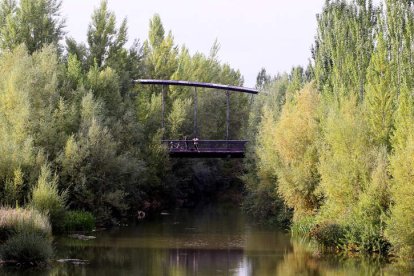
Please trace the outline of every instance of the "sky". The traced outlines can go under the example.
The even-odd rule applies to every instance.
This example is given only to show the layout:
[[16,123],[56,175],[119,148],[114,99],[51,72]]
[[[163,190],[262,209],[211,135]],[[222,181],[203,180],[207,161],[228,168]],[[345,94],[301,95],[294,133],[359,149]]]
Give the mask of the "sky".
[[[174,0],[108,0],[109,9],[115,12],[118,24],[126,17],[128,21],[129,33],[129,40],[138,39],[142,42],[148,38],[149,21],[155,13],[159,14],[166,31],[171,30],[176,44],[185,44],[191,53],[200,52],[207,55],[216,38],[220,44],[219,59],[234,68],[239,69],[245,80],[244,86],[254,87],[258,73],[263,66],[269,74],[274,75],[290,70],[293,66],[301,65],[306,66],[311,56],[311,49],[316,32],[316,14],[321,12],[325,0]],[[79,41],[85,42],[87,29],[93,10],[99,6],[101,0],[63,0],[62,14],[66,19],[66,26],[67,35],[72,37]]]

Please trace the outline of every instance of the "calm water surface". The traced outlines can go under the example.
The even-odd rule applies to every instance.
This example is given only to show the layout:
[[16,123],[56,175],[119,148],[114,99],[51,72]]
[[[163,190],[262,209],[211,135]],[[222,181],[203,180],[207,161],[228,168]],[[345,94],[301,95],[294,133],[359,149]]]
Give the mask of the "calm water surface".
[[133,225],[112,230],[94,233],[97,239],[89,241],[81,241],[68,238],[58,238],[55,243],[56,259],[65,258],[74,258],[88,260],[90,264],[84,265],[62,264],[54,262],[49,269],[41,271],[26,271],[0,270],[0,274],[11,275],[175,275],[315,275],[380,275],[386,272],[383,265],[376,261],[352,258],[348,259],[337,257],[320,257],[312,253],[305,244],[291,241],[289,234],[269,228],[256,226],[235,207],[209,207],[198,210],[181,210]]

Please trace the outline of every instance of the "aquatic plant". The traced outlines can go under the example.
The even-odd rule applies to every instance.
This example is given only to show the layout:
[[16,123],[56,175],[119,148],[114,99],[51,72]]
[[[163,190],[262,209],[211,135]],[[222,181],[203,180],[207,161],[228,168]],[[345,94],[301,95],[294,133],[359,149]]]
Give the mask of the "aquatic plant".
[[95,219],[92,213],[84,211],[69,211],[65,213],[63,224],[63,228],[66,232],[77,231],[91,231],[94,229],[95,225]]

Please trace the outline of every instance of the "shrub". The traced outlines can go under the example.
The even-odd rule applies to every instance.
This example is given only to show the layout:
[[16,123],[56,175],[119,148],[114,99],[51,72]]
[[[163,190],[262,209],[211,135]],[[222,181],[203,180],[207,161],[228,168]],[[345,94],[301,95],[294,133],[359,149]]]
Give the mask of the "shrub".
[[64,230],[68,232],[73,231],[91,231],[94,229],[95,225],[95,219],[93,215],[89,212],[81,211],[68,211],[65,215],[63,225]]
[[1,247],[0,252],[1,258],[5,260],[12,260],[21,263],[37,263],[47,261],[52,254],[51,239],[51,227],[47,216],[36,210],[30,209],[20,209],[0,208],[0,242],[4,242]]
[[53,252],[51,244],[51,240],[44,236],[38,233],[34,232],[22,232],[13,236],[2,245],[0,252],[0,254],[3,260],[11,260],[16,261],[20,263],[31,263],[32,265],[40,263],[45,262],[51,257]]
[[347,230],[346,237],[349,249],[369,253],[376,252],[386,254],[389,248],[389,243],[384,237],[384,230],[386,226],[385,222],[389,211],[390,201],[390,181],[388,159],[388,155],[385,147],[377,148],[377,156],[371,174],[370,180],[360,193],[358,200],[352,207],[349,217],[343,220],[342,224],[345,225]]
[[390,242],[383,236],[381,229],[378,225],[373,224],[369,221],[358,221],[354,222],[346,227],[345,239],[346,241],[346,250],[354,251],[358,251],[366,253],[372,253],[374,252],[383,254],[387,254],[390,247]]
[[58,185],[58,180],[56,175],[52,175],[51,171],[49,166],[45,164],[42,166],[40,175],[37,184],[33,190],[32,195],[31,203],[30,203],[33,208],[45,214],[49,215],[53,230],[55,231],[60,228],[61,221],[64,214],[65,203],[67,197],[66,193],[59,193],[57,185]]
[[41,234],[42,236],[49,237],[51,236],[51,227],[48,218],[44,215],[37,211],[32,209],[20,209],[0,208],[0,241],[5,241],[13,235],[18,233],[27,232],[35,232]]
[[31,205],[36,209],[43,213],[47,213],[52,212],[55,210],[64,208],[65,204],[65,194],[59,194],[57,184],[58,180],[56,175],[52,176],[49,165],[42,165],[41,172],[37,184],[33,191]]
[[336,249],[343,246],[344,242],[345,232],[344,228],[338,224],[334,223],[330,223],[326,223],[320,224],[315,225],[310,232],[310,236],[325,250],[331,250]]

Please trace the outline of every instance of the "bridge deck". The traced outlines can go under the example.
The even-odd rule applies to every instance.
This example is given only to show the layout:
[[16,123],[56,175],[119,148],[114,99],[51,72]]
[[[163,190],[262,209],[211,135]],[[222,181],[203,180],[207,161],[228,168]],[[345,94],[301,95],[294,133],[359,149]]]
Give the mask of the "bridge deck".
[[245,146],[248,141],[242,140],[200,140],[196,142],[192,140],[163,140],[164,145],[168,148],[170,157],[185,158],[243,158],[245,155]]

